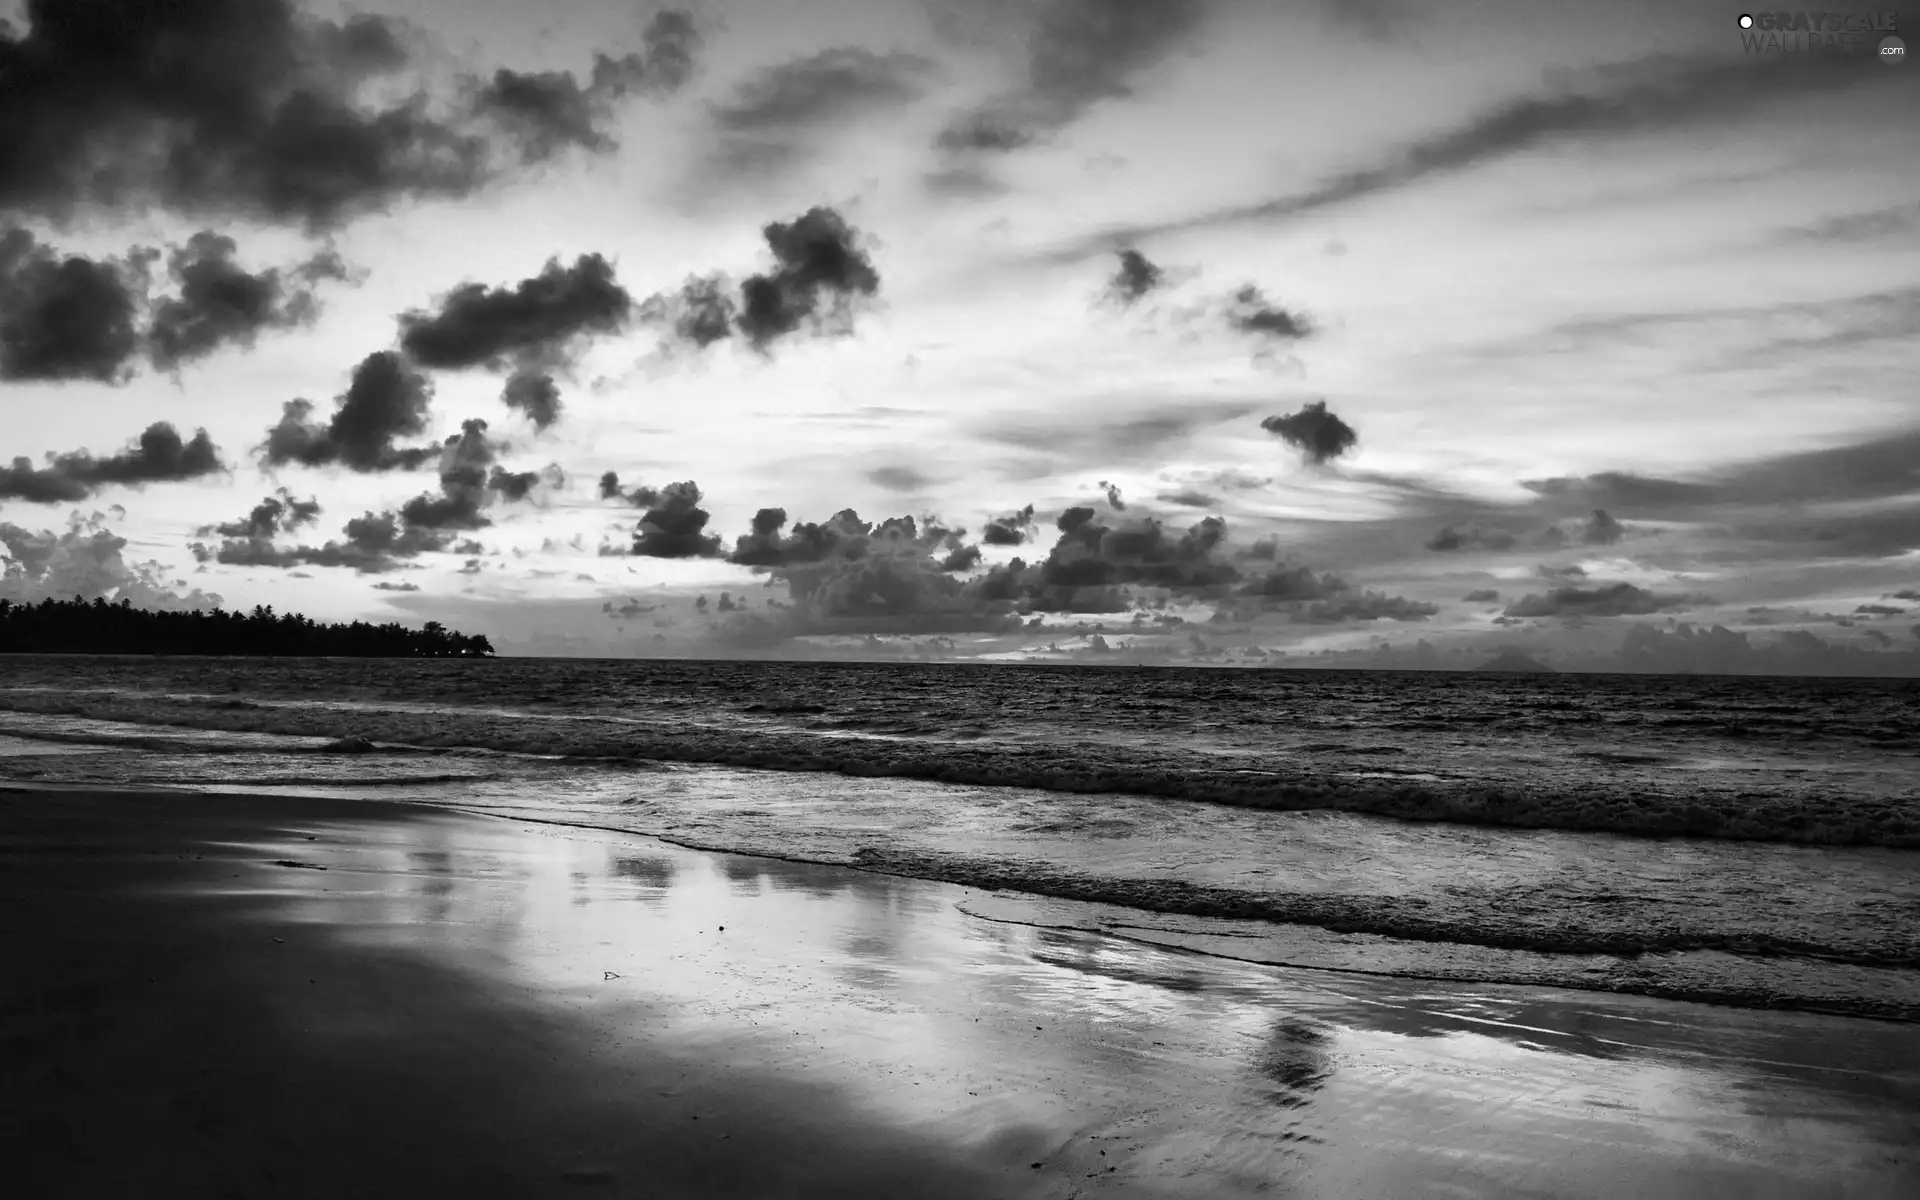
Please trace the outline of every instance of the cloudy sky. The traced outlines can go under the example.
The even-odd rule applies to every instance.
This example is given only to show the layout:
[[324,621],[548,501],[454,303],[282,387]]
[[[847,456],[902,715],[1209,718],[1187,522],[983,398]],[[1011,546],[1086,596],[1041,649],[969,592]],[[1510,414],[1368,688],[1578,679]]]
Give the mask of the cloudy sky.
[[1511,0],[713,0],[664,10],[611,0],[388,0],[375,12],[319,0],[0,0],[0,525],[5,597],[122,593],[146,604],[272,605],[330,619],[438,619],[516,652],[861,657],[1088,656],[1149,661],[1470,663],[1510,646],[1562,665],[1920,672],[1920,66],[1879,63],[1880,31],[1791,33],[1759,53],[1742,46],[1738,4]]

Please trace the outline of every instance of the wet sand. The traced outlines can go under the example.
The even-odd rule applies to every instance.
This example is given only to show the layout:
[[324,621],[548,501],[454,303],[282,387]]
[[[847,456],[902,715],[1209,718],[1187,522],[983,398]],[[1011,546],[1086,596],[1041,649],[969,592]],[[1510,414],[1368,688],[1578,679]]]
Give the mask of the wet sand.
[[555,1195],[560,1196],[1224,1196],[1905,1197],[1920,1193],[1920,1026],[1528,987],[1435,983],[1239,963],[1086,931],[1015,923],[1023,902],[952,885],[678,848],[635,835],[528,824],[403,805],[274,797],[0,791],[0,1147],[14,1194],[37,1196]]

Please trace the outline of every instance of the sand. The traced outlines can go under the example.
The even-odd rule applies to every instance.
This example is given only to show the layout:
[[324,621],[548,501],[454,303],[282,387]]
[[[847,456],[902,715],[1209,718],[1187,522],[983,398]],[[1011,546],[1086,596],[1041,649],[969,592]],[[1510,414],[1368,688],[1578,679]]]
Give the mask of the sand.
[[22,1196],[952,1196],[1225,1196],[1906,1197],[1920,1193],[1920,1030],[1909,1024],[1727,1008],[1540,988],[1433,983],[1244,964],[1088,932],[989,920],[985,894],[950,885],[678,848],[635,835],[547,826],[395,804],[272,797],[0,791],[0,1151]]

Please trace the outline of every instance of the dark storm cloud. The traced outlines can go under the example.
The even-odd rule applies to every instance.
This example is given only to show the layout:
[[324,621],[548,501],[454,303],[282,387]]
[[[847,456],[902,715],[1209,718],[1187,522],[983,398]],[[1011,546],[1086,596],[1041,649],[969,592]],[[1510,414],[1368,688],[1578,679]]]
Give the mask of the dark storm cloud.
[[1841,54],[1717,55],[1664,55],[1587,72],[1582,78],[1561,78],[1551,90],[1510,100],[1463,123],[1413,142],[1382,160],[1328,178],[1307,189],[1255,203],[1226,207],[1174,220],[1118,227],[1058,247],[1042,257],[1047,261],[1071,262],[1156,236],[1288,218],[1339,206],[1440,176],[1482,166],[1524,151],[1646,131],[1664,131],[1705,121],[1723,120],[1799,97],[1854,89],[1893,92],[1913,85],[1912,73],[1864,70],[1861,59]]
[[728,99],[711,107],[714,127],[731,135],[789,135],[819,126],[837,124],[876,110],[897,108],[918,98],[934,65],[928,58],[903,52],[880,53],[860,47],[842,45],[770,67],[742,82]]
[[497,123],[516,140],[526,161],[539,163],[572,146],[603,153],[618,145],[605,128],[617,102],[638,91],[665,93],[678,90],[688,79],[699,37],[686,13],[668,11],[658,14],[643,34],[644,48],[615,58],[596,51],[590,75],[584,83],[569,71],[522,72],[501,67],[487,80],[474,85],[470,102],[474,113]]
[[1149,260],[1138,249],[1126,248],[1118,252],[1118,266],[1107,287],[1108,297],[1123,305],[1132,305],[1163,282],[1164,271]]
[[1182,507],[1207,508],[1217,507],[1223,502],[1217,497],[1192,489],[1157,494],[1156,499],[1164,503]]
[[1474,525],[1460,527],[1446,526],[1437,531],[1425,544],[1426,550],[1443,552],[1467,549],[1482,549],[1500,551],[1512,548],[1517,540],[1516,535],[1506,530]]
[[1659,595],[1632,584],[1621,582],[1589,588],[1566,587],[1554,589],[1544,595],[1530,594],[1506,606],[1505,616],[1517,618],[1538,617],[1608,617],[1649,614],[1693,607],[1703,602],[1702,598],[1672,595]]
[[1356,431],[1336,415],[1328,411],[1325,400],[1317,400],[1305,404],[1299,412],[1284,416],[1274,415],[1262,420],[1261,427],[1302,451],[1313,463],[1322,464],[1347,452],[1358,442]]
[[1581,539],[1585,545],[1611,545],[1621,540],[1625,533],[1625,527],[1602,509],[1595,509],[1586,523],[1582,526]]
[[1403,622],[1421,621],[1437,614],[1440,608],[1436,604],[1370,591],[1345,591],[1329,599],[1310,603],[1296,610],[1293,619],[1303,623],[1343,623],[1388,619]]
[[401,316],[401,347],[416,363],[429,368],[466,368],[531,358],[545,360],[563,354],[577,338],[620,331],[632,310],[633,298],[615,279],[613,267],[600,254],[584,254],[570,266],[563,266],[558,258],[550,259],[540,274],[510,287],[492,288],[480,283],[468,283],[444,295],[433,312],[415,311]]
[[772,270],[751,275],[739,287],[739,298],[729,295],[727,277],[719,273],[690,277],[676,292],[653,295],[640,308],[641,319],[668,327],[672,338],[702,348],[739,333],[763,353],[779,338],[806,329],[823,334],[850,332],[857,302],[877,295],[881,277],[861,244],[861,235],[834,209],[817,205],[791,222],[770,222],[761,231],[776,263]]
[[986,545],[1021,545],[1032,531],[1034,520],[1034,506],[1028,505],[1022,509],[1010,514],[989,520],[982,531],[981,540]]
[[719,557],[722,552],[719,536],[705,532],[711,514],[700,507],[702,496],[697,483],[686,481],[669,484],[659,489],[652,506],[645,512],[635,531],[630,553],[637,556],[667,558]]
[[[23,229],[10,229],[0,237],[0,379],[19,381],[93,380],[112,384],[126,379],[140,343],[138,324],[145,297],[151,252],[138,252],[126,258],[93,260],[79,255],[61,255]],[[0,89],[4,89],[5,60],[0,56]],[[0,139],[0,165],[5,162],[4,141]],[[5,122],[4,105],[0,105],[0,123]]]
[[462,197],[588,130],[605,145],[576,99],[590,109],[652,75],[663,87],[685,78],[693,43],[692,26],[682,14],[662,14],[648,30],[646,49],[636,57],[596,59],[593,81],[585,86],[548,76],[514,76],[469,86],[467,102],[451,107],[432,103],[420,83],[413,31],[388,18],[360,13],[336,22],[300,13],[289,0],[27,0],[27,30],[0,32],[0,77],[6,80],[6,103],[0,106],[0,212],[41,214],[58,222],[85,213],[163,209],[186,215],[232,216],[326,228],[412,197]]
[[231,238],[202,230],[168,255],[167,268],[178,292],[155,303],[147,333],[150,354],[155,364],[167,370],[208,356],[227,344],[250,348],[261,331],[294,328],[310,324],[320,312],[314,289],[321,280],[346,280],[348,271],[338,255],[328,250],[289,270],[271,268],[249,273],[237,261],[238,244]]
[[1310,336],[1313,331],[1312,325],[1304,315],[1292,312],[1272,303],[1258,286],[1249,284],[1236,291],[1227,312],[1228,323],[1237,331],[1253,335],[1285,339],[1300,339]]
[[817,206],[790,223],[770,222],[762,231],[777,264],[772,272],[750,276],[742,285],[741,305],[735,324],[756,347],[764,349],[776,339],[810,324],[847,328],[851,320],[851,306],[857,298],[875,296],[881,283],[873,263],[859,246],[859,236],[836,210]]
[[1096,104],[1132,94],[1134,79],[1184,45],[1202,27],[1206,6],[1201,0],[1057,0],[1037,7],[1037,25],[1024,37],[1028,57],[1021,85],[954,119],[938,136],[938,146],[949,153],[1002,153],[1030,145],[1077,121]]
[[226,538],[270,540],[282,532],[290,532],[315,522],[322,508],[316,499],[298,500],[287,490],[282,487],[275,496],[266,497],[245,517],[233,522],[201,527],[195,531],[200,536],[218,536]]
[[10,467],[0,467],[0,498],[50,504],[82,500],[109,486],[142,487],[151,483],[182,481],[228,471],[204,428],[185,441],[172,424],[156,421],[141,434],[134,445],[117,454],[98,459],[86,450],[48,455],[47,466],[35,467],[27,457],[16,457]]
[[314,403],[301,398],[285,402],[281,421],[270,430],[262,451],[266,466],[293,464],[316,466],[338,463],[361,473],[416,468],[440,454],[438,446],[395,447],[395,438],[423,434],[433,390],[430,382],[394,351],[381,351],[368,355],[355,369],[348,390],[336,399],[336,412],[324,426],[311,420]]
[[503,384],[502,401],[509,408],[524,412],[537,429],[545,430],[557,422],[561,412],[561,401],[557,384],[552,375],[544,371],[527,367],[516,370]]

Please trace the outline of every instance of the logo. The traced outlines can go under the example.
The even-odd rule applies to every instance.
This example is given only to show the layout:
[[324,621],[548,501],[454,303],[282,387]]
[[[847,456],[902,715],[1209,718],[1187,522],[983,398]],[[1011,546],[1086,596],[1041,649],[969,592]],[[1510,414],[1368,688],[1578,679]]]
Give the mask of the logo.
[[1744,51],[1757,54],[1848,53],[1875,57],[1888,64],[1897,64],[1905,59],[1905,43],[1895,35],[1897,20],[1892,12],[1832,11],[1807,11],[1765,12],[1739,15],[1737,22]]

